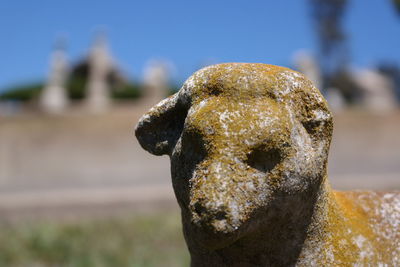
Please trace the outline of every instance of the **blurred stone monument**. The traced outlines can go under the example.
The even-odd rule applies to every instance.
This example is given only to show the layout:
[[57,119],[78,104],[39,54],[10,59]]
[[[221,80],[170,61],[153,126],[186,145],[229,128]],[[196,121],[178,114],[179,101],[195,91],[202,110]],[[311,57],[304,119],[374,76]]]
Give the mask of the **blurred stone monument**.
[[338,112],[346,108],[346,102],[341,92],[338,88],[334,87],[331,87],[326,90],[326,94],[325,97],[328,103],[331,110],[335,112]]
[[366,69],[356,72],[354,75],[354,80],[362,91],[362,104],[368,109],[372,111],[379,113],[393,111],[396,107],[396,97],[394,91],[394,85],[392,81],[387,77],[379,72],[372,69]]
[[39,101],[40,107],[44,112],[55,114],[62,113],[69,104],[68,98],[66,93],[65,84],[68,73],[68,69],[64,46],[63,41],[59,40],[56,45],[51,57],[51,66],[49,78],[47,83],[43,90]]
[[294,62],[297,69],[304,74],[307,78],[311,80],[318,89],[322,92],[324,88],[321,87],[323,86],[322,81],[321,72],[317,62],[315,59],[309,52],[305,51],[298,51],[294,56]]
[[154,60],[150,60],[147,64],[146,68],[144,69],[143,80],[144,91],[144,95],[148,103],[154,104],[165,98],[168,93],[169,85],[169,64],[164,61]]
[[95,41],[93,46],[90,51],[89,56],[89,78],[88,83],[86,88],[87,96],[86,103],[89,110],[96,113],[105,111],[109,108],[111,104],[110,93],[110,89],[107,80],[107,76],[110,72],[113,64],[109,53],[105,35],[99,35]]
[[339,89],[333,87],[327,88],[323,88],[323,80],[322,76],[321,71],[316,60],[312,55],[312,54],[306,51],[298,51],[294,56],[294,62],[297,69],[301,72],[309,79],[310,79],[319,90],[324,93],[331,109],[336,112],[342,110],[345,106],[345,101]]

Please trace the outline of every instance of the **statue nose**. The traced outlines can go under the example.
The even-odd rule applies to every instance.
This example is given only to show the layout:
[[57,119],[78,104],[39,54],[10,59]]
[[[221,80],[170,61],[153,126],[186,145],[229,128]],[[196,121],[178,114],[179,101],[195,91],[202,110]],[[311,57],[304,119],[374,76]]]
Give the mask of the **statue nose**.
[[221,207],[217,209],[209,210],[202,204],[200,202],[196,202],[194,206],[194,210],[197,214],[200,217],[212,215],[213,219],[219,220],[223,220],[226,219],[227,215],[227,212],[223,209],[225,208]]

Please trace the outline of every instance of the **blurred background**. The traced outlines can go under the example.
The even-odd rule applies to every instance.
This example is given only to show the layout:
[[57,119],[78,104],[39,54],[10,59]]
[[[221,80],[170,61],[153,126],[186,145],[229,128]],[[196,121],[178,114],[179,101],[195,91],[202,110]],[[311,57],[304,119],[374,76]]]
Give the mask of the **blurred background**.
[[256,62],[285,66],[302,72],[314,82],[327,99],[334,114],[335,127],[329,165],[330,181],[335,189],[400,190],[400,0],[379,0],[221,1],[76,1],[3,1],[0,5],[0,172],[0,266],[187,266],[189,261],[180,226],[179,210],[174,198],[170,178],[168,157],[154,157],[141,149],[134,136],[133,127],[142,114],[160,100],[178,90],[186,78],[201,67],[222,62]]

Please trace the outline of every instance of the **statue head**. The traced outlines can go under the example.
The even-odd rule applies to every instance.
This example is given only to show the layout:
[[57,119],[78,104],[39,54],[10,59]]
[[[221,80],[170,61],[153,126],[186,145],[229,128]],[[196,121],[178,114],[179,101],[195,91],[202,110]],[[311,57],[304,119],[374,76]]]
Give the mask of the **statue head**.
[[307,193],[312,188],[319,187],[326,179],[327,160],[333,125],[332,116],[324,99],[311,82],[301,74],[286,68],[262,64],[231,63],[210,66],[202,69],[193,74],[176,94],[160,102],[141,118],[136,128],[136,135],[143,148],[156,155],[169,154],[171,161],[171,172],[174,191],[182,211],[185,232],[202,233],[198,240],[213,240],[212,246],[218,247],[233,241],[253,227],[249,222],[268,209],[276,200]]

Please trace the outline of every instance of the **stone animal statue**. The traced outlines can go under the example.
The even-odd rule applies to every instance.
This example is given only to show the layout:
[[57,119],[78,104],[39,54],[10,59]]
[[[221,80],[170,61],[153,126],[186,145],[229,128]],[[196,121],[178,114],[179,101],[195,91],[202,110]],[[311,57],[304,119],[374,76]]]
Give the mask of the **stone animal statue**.
[[327,161],[333,126],[332,115],[325,100],[311,82],[301,74],[286,68],[262,64],[231,63],[209,66],[193,74],[184,84],[178,93],[162,101],[141,118],[136,127],[136,136],[143,148],[154,155],[170,155],[173,188],[181,210],[184,236],[190,252],[191,266],[400,266],[400,192],[338,192],[331,189],[327,177]]

